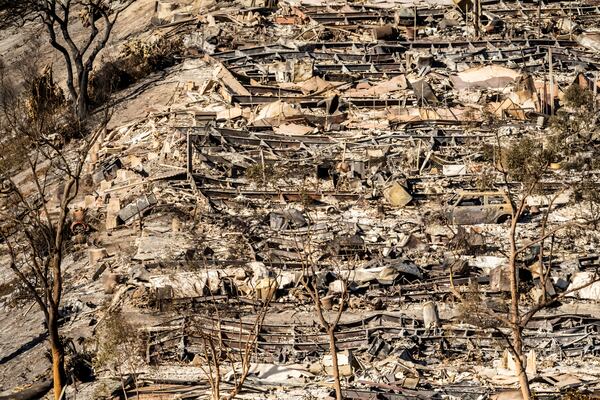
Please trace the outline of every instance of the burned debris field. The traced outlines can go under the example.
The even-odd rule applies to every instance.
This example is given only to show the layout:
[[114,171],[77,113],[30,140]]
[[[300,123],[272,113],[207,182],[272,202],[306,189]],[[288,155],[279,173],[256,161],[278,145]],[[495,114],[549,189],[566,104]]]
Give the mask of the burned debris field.
[[382,399],[600,399],[600,3],[593,1],[438,0],[434,1],[385,0],[77,1],[0,0],[0,399]]

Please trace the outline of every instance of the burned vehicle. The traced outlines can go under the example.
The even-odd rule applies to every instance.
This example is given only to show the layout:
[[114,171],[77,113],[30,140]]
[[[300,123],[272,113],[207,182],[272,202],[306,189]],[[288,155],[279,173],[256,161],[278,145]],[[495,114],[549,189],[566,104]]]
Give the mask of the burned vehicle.
[[466,191],[461,191],[450,200],[445,211],[445,215],[449,223],[460,225],[467,225],[497,223],[501,223],[510,219],[513,213],[514,208],[510,198],[506,193],[499,191],[488,191],[484,192]]

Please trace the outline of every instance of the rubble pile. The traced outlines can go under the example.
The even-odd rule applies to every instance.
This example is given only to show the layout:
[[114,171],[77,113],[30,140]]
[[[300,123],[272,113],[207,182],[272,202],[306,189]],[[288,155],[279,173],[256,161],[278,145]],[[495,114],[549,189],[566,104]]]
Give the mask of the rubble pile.
[[[84,322],[116,309],[136,323],[147,347],[145,362],[128,394],[142,398],[196,398],[210,392],[206,363],[207,337],[221,345],[223,386],[230,387],[251,342],[251,366],[243,391],[244,398],[325,398],[332,394],[330,336],[320,323],[314,293],[327,320],[342,315],[334,333],[345,399],[519,398],[515,361],[506,344],[511,330],[477,311],[480,301],[500,316],[507,316],[511,289],[508,274],[511,224],[517,224],[516,243],[527,248],[518,255],[520,306],[525,313],[540,306],[522,331],[529,381],[538,398],[555,398],[573,388],[597,393],[600,389],[600,284],[598,279],[600,232],[580,222],[594,217],[594,206],[582,199],[576,187],[583,181],[598,183],[600,34],[597,30],[598,6],[594,1],[445,1],[409,3],[392,0],[325,2],[318,0],[241,0],[233,2],[204,2],[198,7],[175,7],[174,2],[157,1],[156,30],[174,30],[187,47],[185,60],[169,70],[168,81],[177,83],[174,91],[162,94],[163,103],[108,131],[94,148],[88,163],[87,184],[74,209],[85,210],[82,248],[90,257],[69,260],[72,277],[65,304],[80,307],[65,334],[79,337]],[[525,194],[526,184],[508,178],[502,165],[503,151],[524,138],[546,144],[584,109],[570,104],[566,94],[572,86],[593,94],[584,131],[572,134],[563,145],[569,155],[551,163],[541,178],[541,190],[526,196],[523,213],[513,222],[515,204]],[[585,152],[574,147],[585,138]]]

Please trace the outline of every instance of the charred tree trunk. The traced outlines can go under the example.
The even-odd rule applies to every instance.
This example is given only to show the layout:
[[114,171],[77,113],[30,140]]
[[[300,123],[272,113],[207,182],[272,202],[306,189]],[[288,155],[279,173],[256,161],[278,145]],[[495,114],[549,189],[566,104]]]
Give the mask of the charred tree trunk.
[[340,380],[339,368],[337,356],[336,340],[335,335],[335,326],[329,326],[328,331],[330,352],[332,359],[332,370],[334,381],[334,386],[336,393],[336,400],[343,400],[342,391]]
[[518,377],[521,393],[523,400],[529,400],[531,397],[531,393],[525,366],[522,348],[522,341],[521,337],[522,333],[520,327],[514,327],[513,330],[513,338],[515,350],[515,355],[517,359],[515,364],[516,366],[516,373]]
[[510,318],[512,334],[512,342],[513,352],[516,359],[516,372],[519,379],[520,389],[522,394],[523,400],[529,400],[531,397],[531,393],[528,380],[523,363],[523,353],[522,330],[520,325],[519,304],[519,296],[518,277],[519,271],[517,262],[516,231],[518,217],[518,213],[511,221],[510,236],[510,256],[509,260],[510,276],[511,308],[510,306]]
[[79,93],[77,98],[76,111],[77,116],[80,121],[84,120],[87,115],[89,108],[89,94],[88,96],[89,71],[84,71],[81,75],[79,82]]
[[[88,29],[88,38],[83,42],[75,41],[72,37],[69,28],[72,23],[70,19],[72,12],[76,9],[69,2],[65,5],[55,0],[49,0],[43,4],[35,2],[30,7],[29,13],[40,16],[50,36],[50,44],[63,55],[65,61],[67,76],[67,86],[75,115],[81,121],[85,119],[90,108],[89,89],[89,75],[92,71],[95,60],[100,52],[107,44],[114,26],[121,12],[131,5],[136,0],[128,0],[117,9],[111,9],[111,2],[89,2],[87,6],[88,16],[83,25]],[[57,39],[57,34],[61,36],[61,43]]]
[[64,366],[64,348],[63,348],[58,329],[58,309],[49,310],[48,326],[49,334],[49,341],[51,350],[52,360],[53,387],[55,400],[59,400],[66,380],[66,376]]

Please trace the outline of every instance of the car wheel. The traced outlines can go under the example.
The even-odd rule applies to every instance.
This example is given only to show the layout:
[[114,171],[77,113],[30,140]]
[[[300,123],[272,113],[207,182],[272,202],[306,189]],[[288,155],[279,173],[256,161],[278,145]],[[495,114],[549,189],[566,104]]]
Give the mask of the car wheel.
[[502,215],[497,219],[497,223],[501,224],[502,223],[506,223],[510,221],[511,219],[511,215]]

